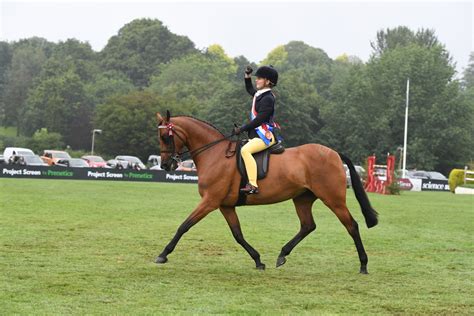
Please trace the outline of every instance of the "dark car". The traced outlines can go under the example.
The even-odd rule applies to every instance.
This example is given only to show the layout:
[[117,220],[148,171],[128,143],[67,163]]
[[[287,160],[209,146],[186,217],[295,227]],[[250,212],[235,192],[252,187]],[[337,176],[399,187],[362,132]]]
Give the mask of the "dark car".
[[48,164],[43,161],[38,155],[27,155],[23,156],[13,156],[12,162],[13,160],[15,165],[16,164],[24,166],[48,166]]
[[80,168],[85,168],[89,167],[89,166],[85,160],[78,158],[71,158],[69,159],[60,159],[57,161],[55,165],[63,167]]
[[407,178],[412,179],[429,179],[429,173],[425,171],[421,170],[416,170],[418,171],[409,171],[407,174]]
[[106,168],[118,169],[119,170],[125,169],[129,169],[129,162],[124,160],[111,159],[106,162]]
[[433,171],[428,171],[428,176],[429,174],[430,179],[437,180],[448,180],[448,178],[439,172]]
[[120,161],[124,161],[128,162],[128,168],[138,170],[146,169],[146,167],[143,163],[138,157],[125,155],[119,155],[121,156],[116,156],[115,159]]
[[438,172],[434,171],[415,170],[417,171],[408,171],[407,176],[407,178],[412,179],[420,179],[439,180],[448,180],[444,175]]

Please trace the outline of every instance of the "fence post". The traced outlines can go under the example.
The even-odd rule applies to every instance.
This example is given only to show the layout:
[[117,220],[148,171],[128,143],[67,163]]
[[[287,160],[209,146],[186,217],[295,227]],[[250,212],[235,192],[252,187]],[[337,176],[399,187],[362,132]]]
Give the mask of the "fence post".
[[467,179],[466,181],[467,175],[468,166],[465,166],[464,171],[464,185],[468,184],[467,183]]

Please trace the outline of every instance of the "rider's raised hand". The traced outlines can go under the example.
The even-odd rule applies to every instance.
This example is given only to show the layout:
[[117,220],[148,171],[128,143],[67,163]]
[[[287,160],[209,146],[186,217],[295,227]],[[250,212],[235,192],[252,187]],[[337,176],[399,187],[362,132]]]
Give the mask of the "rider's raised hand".
[[253,69],[250,67],[252,66],[247,66],[245,70],[245,76],[246,78],[250,78],[251,73],[252,75]]

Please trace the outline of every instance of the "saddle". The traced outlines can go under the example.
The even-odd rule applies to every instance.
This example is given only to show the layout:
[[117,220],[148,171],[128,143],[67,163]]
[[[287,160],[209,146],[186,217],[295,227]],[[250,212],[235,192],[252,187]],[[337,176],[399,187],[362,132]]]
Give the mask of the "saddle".
[[[257,179],[259,180],[265,178],[267,174],[269,166],[269,159],[271,154],[281,154],[286,150],[280,141],[275,144],[260,152],[253,154],[255,160],[257,165]],[[237,165],[239,171],[242,177],[245,181],[245,184],[248,180],[244,162],[241,156],[241,152],[240,151],[241,147],[245,145],[249,140],[243,140],[237,143],[236,153]]]
[[[269,159],[271,154],[281,154],[286,150],[279,140],[277,143],[260,152],[253,155],[256,161],[257,165],[257,179],[262,179],[266,177],[268,171],[269,165]],[[246,171],[244,162],[241,156],[240,150],[242,146],[246,144],[249,140],[243,140],[236,143],[236,151],[237,167],[241,176],[240,188],[244,187],[248,181],[248,177]],[[246,205],[247,197],[245,193],[239,191],[238,199],[235,205],[236,206]]]

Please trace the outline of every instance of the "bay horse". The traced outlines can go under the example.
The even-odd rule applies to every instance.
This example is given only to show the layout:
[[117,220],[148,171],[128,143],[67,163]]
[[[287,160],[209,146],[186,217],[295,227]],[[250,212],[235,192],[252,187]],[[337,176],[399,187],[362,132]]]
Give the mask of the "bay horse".
[[[276,263],[276,267],[283,265],[294,247],[310,233],[317,228],[312,213],[312,205],[318,198],[333,211],[354,241],[360,261],[360,273],[367,274],[368,259],[359,233],[358,224],[351,215],[346,205],[346,177],[342,161],[346,163],[349,169],[353,188],[368,227],[372,227],[378,224],[378,214],[371,206],[360,179],[351,161],[345,156],[327,147],[317,144],[307,144],[285,150],[281,155],[271,155],[271,161],[267,176],[259,182],[259,194],[248,195],[246,205],[257,205],[270,204],[292,199],[301,224],[299,232],[287,243],[282,248]],[[220,131],[209,123],[187,116],[171,116],[168,110],[165,119],[157,112],[158,128],[158,136],[160,141],[162,168],[169,172],[177,168],[183,148],[187,147],[196,165],[198,177],[198,191],[202,198],[194,210],[179,227],[175,235],[154,262],[160,264],[167,263],[167,257],[174,249],[183,234],[212,211],[219,209],[226,220],[236,241],[244,248],[255,262],[257,269],[264,270],[266,265],[260,261],[260,255],[244,238],[235,207],[238,200],[241,177],[236,164],[236,159],[229,159],[225,157],[230,145],[230,136],[225,137]]]

